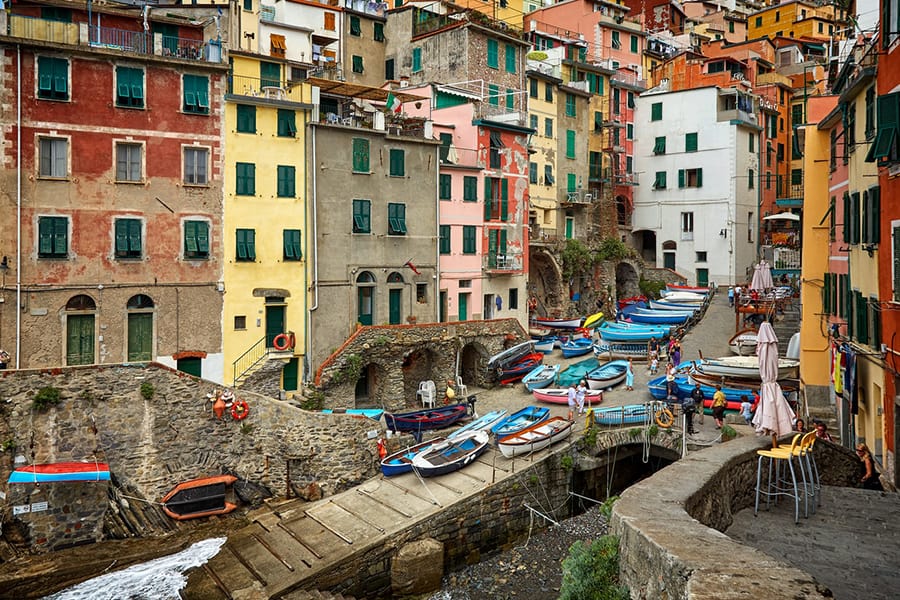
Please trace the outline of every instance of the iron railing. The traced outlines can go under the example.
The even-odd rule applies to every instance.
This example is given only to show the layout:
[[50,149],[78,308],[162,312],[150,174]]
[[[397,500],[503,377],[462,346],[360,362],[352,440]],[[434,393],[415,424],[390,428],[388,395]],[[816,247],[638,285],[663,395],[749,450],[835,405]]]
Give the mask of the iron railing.
[[266,337],[264,336],[233,362],[233,381],[236,385],[240,378],[268,356],[268,348],[266,342]]

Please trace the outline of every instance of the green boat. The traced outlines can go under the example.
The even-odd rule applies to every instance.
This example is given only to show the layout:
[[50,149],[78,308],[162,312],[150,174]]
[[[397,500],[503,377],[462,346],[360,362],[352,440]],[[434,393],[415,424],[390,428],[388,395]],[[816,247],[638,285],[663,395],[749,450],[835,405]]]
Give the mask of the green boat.
[[595,369],[600,365],[596,358],[589,358],[573,364],[562,370],[557,377],[557,387],[567,387],[571,384],[576,385],[583,379],[585,379],[587,373]]

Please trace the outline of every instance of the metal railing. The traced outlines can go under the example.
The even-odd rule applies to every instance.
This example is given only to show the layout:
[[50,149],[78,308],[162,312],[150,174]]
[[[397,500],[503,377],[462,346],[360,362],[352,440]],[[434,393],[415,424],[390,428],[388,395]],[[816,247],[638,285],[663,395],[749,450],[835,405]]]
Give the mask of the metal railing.
[[236,385],[240,378],[268,356],[268,348],[266,342],[266,337],[264,336],[233,362],[233,381]]
[[303,86],[298,84],[291,83],[273,79],[265,79],[236,75],[228,75],[227,94],[257,98],[297,102],[303,102],[302,92]]
[[517,271],[522,269],[522,257],[521,253],[489,253],[483,257],[483,268],[490,271]]

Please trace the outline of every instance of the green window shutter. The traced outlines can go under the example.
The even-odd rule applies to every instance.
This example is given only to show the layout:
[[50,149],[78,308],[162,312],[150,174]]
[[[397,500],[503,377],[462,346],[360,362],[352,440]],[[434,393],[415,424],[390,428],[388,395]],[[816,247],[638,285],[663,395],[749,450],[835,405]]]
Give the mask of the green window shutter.
[[251,163],[244,163],[238,162],[236,165],[236,195],[255,195],[255,164]]
[[630,49],[632,53],[637,53],[638,51],[638,44],[639,46],[638,38],[637,36],[632,34],[630,37]]
[[657,155],[661,155],[666,153],[666,139],[665,135],[660,137],[656,137],[653,152]]
[[389,152],[389,172],[390,176],[401,177],[405,175],[405,153],[403,149],[391,149]]
[[507,231],[504,229],[499,231],[498,250],[499,254],[506,254],[507,250]]
[[892,228],[892,247],[893,269],[893,279],[892,284],[893,292],[892,299],[895,301],[900,301],[900,226],[896,226]]
[[570,117],[577,117],[576,96],[572,94],[566,93],[566,115]]
[[282,70],[280,64],[270,62],[262,61],[259,63],[260,69],[260,87],[281,87],[281,74]]
[[463,226],[463,254],[476,254],[476,226]]
[[882,338],[881,316],[881,312],[878,306],[878,297],[870,297],[869,302],[870,307],[869,312],[870,321],[868,329],[870,345],[874,346],[878,346]]
[[511,44],[505,44],[505,66],[506,72],[511,73],[516,73],[517,67],[517,60],[516,47]]
[[663,107],[662,103],[653,103],[651,106],[651,121],[657,121],[662,119]]
[[407,233],[407,229],[405,221],[405,204],[395,203],[388,203],[388,222],[389,224],[388,235],[404,235]]
[[877,131],[875,139],[866,158],[868,162],[878,161],[882,162],[895,161],[898,157],[898,141],[900,141],[900,92],[882,95],[877,98]]
[[860,241],[860,196],[859,192],[853,192],[851,195],[851,206],[850,221],[851,225],[850,236],[850,244],[858,244]]
[[368,173],[370,168],[369,163],[369,140],[360,138],[354,138],[352,143],[353,163],[353,172],[362,173]]
[[45,57],[38,57],[38,97],[43,99],[62,100],[68,99],[68,61],[64,59]]
[[697,152],[697,147],[698,135],[695,131],[694,133],[687,133],[685,136],[685,152]]
[[471,176],[464,176],[464,182],[463,201],[477,201],[477,177]]
[[545,101],[553,103],[553,87],[551,83],[547,82],[545,85]]
[[500,180],[501,188],[501,212],[500,217],[502,221],[508,221],[508,179],[505,178]]
[[448,174],[439,174],[439,198],[442,200],[451,200],[451,176]]
[[349,25],[350,23],[350,35],[355,36],[361,36],[361,27],[360,20],[359,16],[351,15]]
[[363,57],[359,55],[352,55],[352,72],[357,73],[364,73]]
[[497,40],[493,39],[488,39],[487,44],[487,66],[491,68],[498,69],[499,67],[499,45]]
[[851,243],[852,234],[851,233],[851,200],[849,192],[845,191],[843,195],[843,213],[842,236],[844,243]]
[[863,190],[862,195],[860,225],[860,242],[864,244],[869,243],[870,229],[870,225],[869,204],[870,202],[868,190]]
[[880,187],[874,186],[868,191],[869,201],[869,207],[867,212],[869,219],[869,226],[868,230],[869,236],[868,242],[872,244],[880,244],[880,226],[881,222],[880,217]]
[[184,221],[185,258],[206,258],[209,254],[209,226],[207,222],[201,221]]
[[488,232],[488,268],[496,268],[496,258],[498,246],[498,229],[490,229]]
[[537,163],[533,162],[529,162],[529,184],[538,184],[538,178]]
[[41,217],[39,225],[39,255],[46,257],[65,258],[68,253],[68,218],[64,217]]
[[412,55],[412,72],[418,72],[422,70],[422,63],[421,48],[413,48]]
[[256,133],[256,106],[242,105],[238,104],[236,108],[237,112],[237,131],[244,133]]
[[255,242],[255,230],[251,229],[238,229],[236,232],[237,249],[236,256],[237,260],[242,261],[256,261]]
[[696,187],[702,187],[702,168],[698,168],[697,170],[696,168],[696,183],[697,183]]
[[204,76],[190,75],[185,74],[183,77],[183,111],[196,114],[209,114],[209,84],[208,77]]
[[567,192],[575,192],[577,188],[577,181],[575,173],[567,173]]
[[544,125],[544,136],[549,138],[553,138],[553,122],[552,118],[545,118]]
[[536,115],[530,115],[529,118],[529,123],[530,127],[536,131],[537,131],[538,125],[538,116]]
[[602,125],[603,121],[602,112],[598,111],[594,111],[594,131],[598,131],[602,130]]
[[451,253],[451,241],[450,237],[451,233],[451,229],[449,225],[440,225],[439,232],[439,253],[446,255]]
[[126,67],[116,67],[116,105],[127,107],[143,107],[143,72],[141,69]]
[[553,174],[553,169],[552,165],[547,164],[544,168],[544,184],[548,186],[553,185],[555,181]]
[[506,104],[506,109],[514,109],[514,99],[515,97],[514,90],[510,89],[507,89],[505,98]]
[[277,114],[277,135],[281,137],[295,137],[296,133],[296,118],[295,111],[287,109],[278,109]]
[[566,130],[566,158],[575,158],[575,136],[576,132],[573,130]]
[[823,312],[826,316],[831,314],[830,305],[830,287],[831,273],[825,273],[823,277],[824,280],[822,292],[822,298]]
[[656,172],[655,182],[654,185],[654,189],[666,189],[667,185],[667,174],[665,171]]
[[293,197],[296,195],[295,190],[295,167],[291,166],[277,165],[277,197]]
[[301,231],[296,229],[287,229],[283,231],[283,256],[284,260],[294,261],[298,261],[302,259],[301,237]]
[[370,213],[371,207],[369,200],[353,199],[353,233],[370,233],[371,229]]
[[620,40],[620,32],[615,30],[611,32],[611,45],[613,49],[619,49],[621,45]]
[[488,84],[488,101],[490,105],[499,106],[499,86],[492,84]]
[[140,258],[142,251],[141,228],[141,221],[138,219],[116,219],[115,224],[115,244],[117,257],[124,258]]
[[679,169],[678,172],[678,187],[680,188],[684,188],[685,186],[685,170],[683,169]]
[[493,199],[492,190],[492,178],[484,178],[485,185],[484,188],[484,220],[489,221],[492,216],[492,203]]
[[373,35],[374,41],[379,42],[385,42],[384,29],[384,23],[378,22],[373,23]]

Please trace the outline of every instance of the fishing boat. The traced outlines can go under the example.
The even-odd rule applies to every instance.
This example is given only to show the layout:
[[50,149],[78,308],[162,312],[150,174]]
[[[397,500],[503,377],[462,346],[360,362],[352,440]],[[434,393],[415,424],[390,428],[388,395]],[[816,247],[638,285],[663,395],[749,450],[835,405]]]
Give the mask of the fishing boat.
[[709,287],[695,286],[690,286],[682,284],[668,283],[666,285],[666,289],[673,292],[687,292],[708,295],[711,291]]
[[384,418],[388,429],[394,431],[422,431],[447,427],[462,419],[467,414],[468,404],[455,404],[446,406],[402,413],[384,413]]
[[[557,388],[551,389],[539,389],[532,392],[533,397],[538,401],[547,403],[564,405],[568,403],[568,389]],[[603,399],[603,392],[601,391],[588,389],[585,394],[585,404],[588,405],[601,403]]]
[[557,329],[573,329],[581,327],[582,322],[582,318],[570,318],[568,319],[554,318],[534,317],[531,322],[535,325]]
[[520,380],[531,371],[542,363],[544,357],[543,353],[531,353],[522,357],[515,362],[502,367],[498,368],[498,378],[502,384],[509,384]]
[[633,313],[629,316],[632,321],[640,323],[663,324],[684,324],[692,315],[671,311],[663,311],[649,312],[645,313]]
[[651,310],[668,310],[694,313],[700,310],[701,306],[697,304],[692,305],[690,304],[681,304],[672,302],[668,302],[664,300],[652,300],[648,303]]
[[555,381],[561,367],[558,365],[540,365],[527,374],[521,381],[529,392],[538,389],[547,387]]
[[324,414],[334,414],[339,415],[341,414],[355,416],[360,416],[372,419],[377,421],[380,420],[384,412],[384,409],[324,409],[320,412]]
[[[694,367],[701,373],[725,377],[732,377],[750,379],[760,379],[759,360],[757,356],[730,356],[711,359],[703,359]],[[777,379],[796,378],[798,373],[799,365],[799,360],[783,358],[778,358],[778,364]]]
[[491,427],[490,432],[498,438],[516,433],[536,423],[546,420],[549,416],[549,408],[545,407],[531,406],[526,407],[506,417]]
[[588,329],[600,323],[604,315],[604,312],[597,312],[585,318],[582,327]]
[[688,318],[694,318],[696,311],[690,310],[670,310],[646,308],[641,308],[639,307],[632,312],[632,318],[635,314],[642,315],[657,315],[672,316],[676,315]]
[[506,409],[500,409],[489,412],[479,417],[448,435],[446,439],[453,439],[472,431],[484,430],[488,430],[508,413]]
[[[677,390],[678,400],[688,397],[695,388],[695,382],[685,375],[677,375],[674,380]],[[648,389],[652,397],[658,400],[665,400],[667,397],[665,376],[661,376],[650,380],[648,383]],[[733,404],[735,403],[739,406],[744,396],[752,395],[752,391],[744,388],[721,387],[722,391],[726,397],[726,401]],[[711,399],[716,391],[716,387],[711,385],[701,384],[701,389],[705,399]]]
[[561,370],[557,377],[556,384],[560,387],[567,387],[570,385],[577,385],[586,373],[596,368],[599,364],[596,358],[590,357],[576,363],[569,365]]
[[425,450],[429,449],[432,445],[443,442],[445,438],[439,437],[434,439],[418,443],[387,456],[380,462],[382,472],[384,476],[389,477],[412,471],[412,460],[415,455]]
[[704,303],[709,299],[706,295],[689,292],[677,291],[672,291],[663,293],[663,299],[669,302],[693,304],[700,304]]
[[554,335],[540,340],[536,340],[534,343],[534,350],[546,354],[552,353],[554,349],[557,339]]
[[757,346],[757,341],[758,331],[755,329],[750,328],[740,330],[729,339],[728,344],[732,351],[739,356],[750,355],[755,355],[755,351]]
[[562,344],[561,350],[564,358],[572,358],[590,353],[593,342],[591,338],[574,338]]
[[32,483],[85,482],[110,481],[109,467],[106,462],[63,462],[16,467],[9,476],[8,483]]
[[412,460],[412,467],[423,477],[437,476],[458,470],[473,462],[488,449],[489,435],[487,431],[480,430],[468,433],[451,440],[445,440],[414,456]]
[[220,475],[200,478],[180,483],[161,499],[162,510],[170,517],[177,520],[184,520],[226,514],[236,509],[236,505],[227,501],[227,487],[238,480],[234,475]]
[[642,343],[646,344],[651,338],[655,337],[659,340],[663,339],[664,335],[652,330],[634,330],[615,328],[606,328],[601,330],[601,338],[606,342],[621,342]]
[[592,410],[593,420],[596,424],[609,426],[641,424],[653,419],[653,415],[650,406],[645,404],[634,404],[624,406],[595,409]]
[[[602,338],[601,341],[593,345],[593,351],[595,356],[599,359],[611,361],[619,359],[631,359],[637,361],[646,361],[648,358],[647,343],[641,340],[636,341],[635,343],[617,342],[611,342]],[[664,347],[660,345],[660,351]]]
[[630,297],[622,298],[617,300],[617,308],[622,309],[631,304],[639,302],[646,302],[648,297],[641,295],[637,295]]
[[497,443],[501,452],[505,457],[510,458],[519,455],[535,452],[547,447],[567,437],[571,434],[574,422],[561,417],[554,417],[547,420],[528,427],[517,433],[499,438]]
[[506,349],[494,355],[488,360],[487,367],[490,370],[500,368],[519,359],[523,356],[534,352],[534,340],[529,340]]
[[609,389],[621,383],[626,377],[628,366],[628,360],[615,360],[604,364],[586,374],[585,378],[590,390],[604,390]]
[[553,329],[549,327],[539,326],[531,324],[528,331],[530,336],[534,339],[540,339],[554,335],[553,334]]

